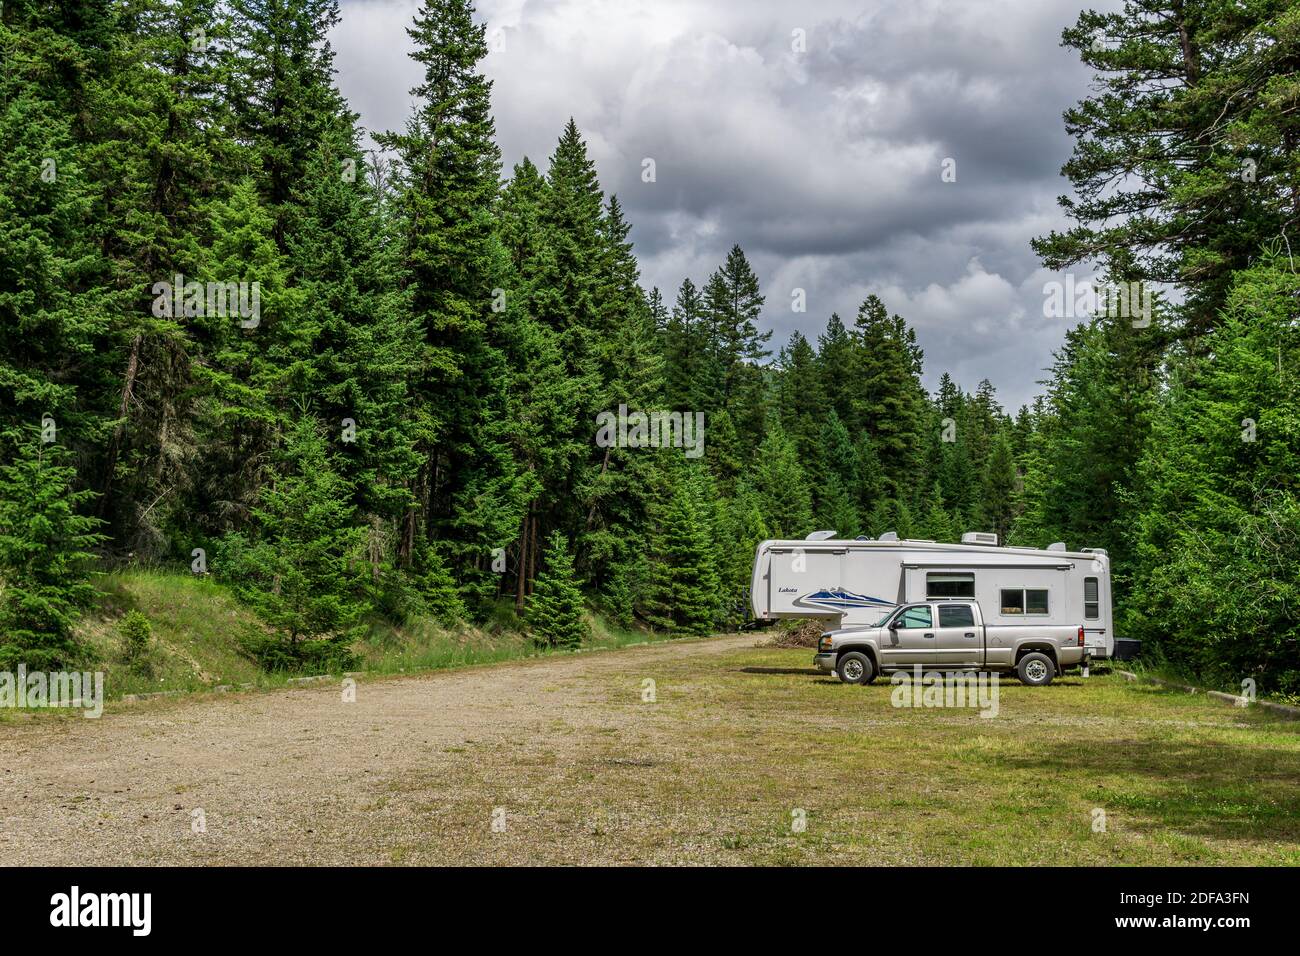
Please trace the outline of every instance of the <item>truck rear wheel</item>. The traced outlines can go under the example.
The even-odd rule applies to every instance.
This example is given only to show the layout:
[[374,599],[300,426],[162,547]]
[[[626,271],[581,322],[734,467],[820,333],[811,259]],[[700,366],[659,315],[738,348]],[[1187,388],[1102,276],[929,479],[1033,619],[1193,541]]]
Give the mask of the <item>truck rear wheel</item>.
[[861,652],[851,651],[841,655],[837,662],[836,671],[842,682],[849,684],[868,684],[875,678],[874,667],[870,657]]
[[1032,652],[1023,656],[1017,664],[1017,676],[1022,683],[1031,686],[1045,686],[1051,683],[1056,673],[1055,664],[1049,656],[1040,652]]

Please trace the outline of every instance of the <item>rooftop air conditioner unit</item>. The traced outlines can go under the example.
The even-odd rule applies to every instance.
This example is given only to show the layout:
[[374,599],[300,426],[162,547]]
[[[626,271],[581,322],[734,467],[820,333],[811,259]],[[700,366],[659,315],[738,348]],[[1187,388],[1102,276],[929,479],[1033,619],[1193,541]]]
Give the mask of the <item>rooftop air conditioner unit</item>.
[[976,532],[968,532],[963,534],[961,540],[963,544],[976,544],[994,546],[998,546],[998,535],[994,533]]
[[808,534],[805,540],[814,541],[819,541],[834,538],[836,533],[834,530],[819,530]]
[[1046,550],[1063,552],[1067,550],[1065,543],[1059,541],[1048,545]]
[[898,534],[894,531],[888,531],[882,534],[881,534],[878,540],[883,542],[887,541],[894,542],[898,542]]

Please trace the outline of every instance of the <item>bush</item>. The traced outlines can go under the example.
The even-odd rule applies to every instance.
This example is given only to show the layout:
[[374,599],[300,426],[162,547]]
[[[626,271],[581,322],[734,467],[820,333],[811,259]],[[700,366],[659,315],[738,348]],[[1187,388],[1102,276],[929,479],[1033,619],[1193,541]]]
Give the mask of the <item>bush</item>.
[[131,610],[123,617],[118,626],[118,631],[122,641],[121,660],[133,672],[146,677],[152,677],[156,668],[155,649],[152,640],[152,627],[148,617],[136,610]]
[[455,581],[438,552],[431,547],[425,546],[417,549],[412,574],[427,613],[444,626],[453,626],[467,617],[467,610],[462,600]]
[[241,650],[260,667],[268,672],[316,674],[337,674],[357,667],[360,659],[346,639],[335,638],[289,641],[274,635],[257,634],[240,639]]
[[386,621],[400,626],[428,613],[428,608],[417,583],[407,572],[386,565],[381,571],[378,579],[369,586],[369,596],[375,612]]

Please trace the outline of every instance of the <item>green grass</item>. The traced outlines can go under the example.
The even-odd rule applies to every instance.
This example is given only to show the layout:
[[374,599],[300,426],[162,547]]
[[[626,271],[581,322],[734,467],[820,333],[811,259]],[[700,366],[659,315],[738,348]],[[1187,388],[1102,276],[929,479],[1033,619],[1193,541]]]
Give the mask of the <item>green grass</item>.
[[[86,666],[105,671],[105,694],[111,699],[124,695],[166,691],[198,692],[222,685],[281,686],[295,674],[266,672],[240,650],[240,639],[266,631],[259,621],[219,583],[184,573],[150,570],[133,570],[106,574],[97,581],[101,595],[97,606],[79,625],[79,636],[90,646],[95,661]],[[513,614],[505,609],[488,628],[444,627],[429,619],[417,619],[399,627],[376,617],[371,623],[371,636],[354,647],[360,658],[357,671],[379,674],[400,674],[486,664],[563,652],[537,649],[528,635],[518,628]],[[123,643],[117,627],[122,617],[133,609],[148,617],[153,631],[152,675],[147,676],[126,666],[122,659]],[[664,636],[613,626],[598,616],[591,617],[592,637],[582,650],[623,647],[630,644],[668,639]]]
[[[1196,687],[1202,690],[1214,690],[1235,695],[1246,693],[1240,683],[1199,676],[1162,658],[1153,655],[1144,660],[1141,656],[1136,660],[1117,663],[1117,667],[1131,672],[1143,678],[1163,680]],[[1257,692],[1257,699],[1300,708],[1300,694],[1266,691]]]
[[[1068,675],[1045,689],[1000,682],[997,717],[985,719],[969,708],[895,708],[889,681],[854,688],[810,669],[810,652],[760,646],[704,656],[626,657],[626,665],[556,678],[556,693],[583,701],[582,719],[555,719],[521,737],[467,744],[470,751],[435,769],[393,782],[393,800],[426,800],[449,819],[486,819],[482,781],[491,781],[491,801],[516,813],[516,835],[500,846],[473,830],[467,838],[481,841],[463,857],[473,862],[913,865],[1300,865],[1300,724],[1188,694],[1103,676]],[[414,862],[443,862],[450,852],[434,835],[407,848]],[[637,692],[644,677],[655,679],[658,700],[647,705]]]
[[[879,854],[884,841],[904,859],[963,864],[1242,863],[1300,864],[1300,724],[1235,709],[1204,697],[1127,682],[1119,677],[1067,677],[1046,688],[1028,688],[1007,680],[999,685],[999,716],[982,720],[974,710],[894,708],[888,681],[854,689],[819,678],[772,674],[759,699],[732,668],[682,698],[677,706],[688,712],[718,705],[762,713],[777,709],[786,717],[779,725],[764,721],[752,742],[766,754],[782,756],[751,769],[757,780],[780,792],[802,777],[808,794],[811,841],[830,840],[838,854]],[[753,862],[783,862],[788,841],[783,820],[745,855]],[[746,668],[789,666],[802,652],[758,650],[735,659]],[[813,810],[835,814],[834,834],[818,830]],[[1092,830],[1095,810],[1105,812],[1105,832]],[[718,729],[717,745],[725,748],[730,731]],[[728,786],[720,776],[701,786]]]
[[[97,666],[106,672],[106,692],[109,697],[168,690],[193,691],[224,684],[256,683],[269,677],[239,650],[239,638],[259,632],[258,620],[217,583],[190,575],[144,570],[107,574],[97,582],[101,592],[99,607],[84,619],[78,632],[97,654]],[[132,672],[121,663],[122,642],[116,625],[129,610],[138,610],[150,620],[153,636],[155,672],[151,678]]]

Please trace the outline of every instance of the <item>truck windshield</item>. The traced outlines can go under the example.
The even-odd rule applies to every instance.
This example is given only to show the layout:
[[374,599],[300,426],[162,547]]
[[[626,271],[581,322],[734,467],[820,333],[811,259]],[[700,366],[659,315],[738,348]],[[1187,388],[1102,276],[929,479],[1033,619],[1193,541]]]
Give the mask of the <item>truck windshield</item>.
[[866,626],[873,627],[878,627],[883,625],[894,612],[896,608],[890,608]]

